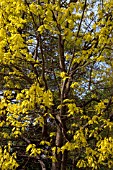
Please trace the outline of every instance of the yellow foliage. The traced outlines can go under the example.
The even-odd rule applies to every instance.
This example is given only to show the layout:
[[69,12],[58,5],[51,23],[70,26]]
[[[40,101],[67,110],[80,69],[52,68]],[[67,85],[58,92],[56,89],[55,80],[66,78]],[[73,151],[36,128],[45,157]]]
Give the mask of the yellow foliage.
[[[16,169],[19,166],[17,162],[22,163],[25,161],[18,160],[19,155],[27,157],[28,165],[31,156],[33,160],[42,161],[46,166],[47,161],[53,162],[62,164],[66,149],[68,152],[68,157],[66,162],[77,162],[76,167],[89,169],[98,169],[102,167],[113,168],[113,137],[112,132],[113,128],[112,115],[112,108],[113,62],[112,56],[113,46],[113,37],[112,33],[113,27],[113,0],[108,0],[102,3],[94,1],[88,2],[79,0],[75,2],[46,0],[42,1],[20,0],[0,0],[0,90],[0,125],[1,131],[0,135],[1,139],[0,143],[2,147],[0,147],[0,170]],[[61,155],[61,161],[58,160]],[[28,166],[26,161],[25,166]]]
[[10,150],[10,145],[8,145],[9,149],[5,149],[5,146],[3,151],[2,147],[0,147],[0,169],[3,170],[9,169],[10,170],[17,170],[15,169],[19,166],[15,159],[16,159],[16,153],[13,153],[11,156],[8,150]]

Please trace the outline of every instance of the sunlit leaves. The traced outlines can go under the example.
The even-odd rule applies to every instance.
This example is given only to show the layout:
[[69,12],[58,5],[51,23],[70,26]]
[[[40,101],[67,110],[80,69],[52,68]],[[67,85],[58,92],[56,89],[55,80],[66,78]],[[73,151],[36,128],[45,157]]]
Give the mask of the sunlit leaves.
[[[113,93],[112,88],[113,80],[112,82],[113,73],[112,69],[113,65],[112,52],[112,47],[113,43],[112,34],[113,26],[112,21],[113,9],[113,2],[110,0],[101,5],[100,1],[87,1],[89,2],[79,1],[70,3],[66,1],[46,1],[16,0],[0,0],[0,78],[1,82],[0,89],[0,124],[2,141],[0,141],[3,147],[1,150],[2,169],[6,169],[10,167],[15,170],[18,165],[15,160],[23,164],[24,155],[28,161],[32,158],[34,162],[43,161],[44,163],[49,161],[50,169],[53,162],[62,164],[66,151],[69,157],[64,162],[68,164],[69,161],[71,168],[77,168],[98,169],[101,167],[113,168],[112,134],[113,124],[111,116],[113,101],[111,97]],[[63,66],[62,71],[60,66],[61,62]],[[10,139],[13,144],[9,146]],[[17,158],[15,152],[15,151],[17,151]],[[21,156],[23,160],[19,160]],[[34,161],[36,159],[39,161]]]
[[70,116],[76,114],[81,114],[82,112],[82,111],[78,106],[77,108],[76,104],[72,103],[74,104],[68,104],[68,109],[69,115],[67,116]]
[[16,153],[14,153],[10,154],[10,151],[11,147],[9,144],[8,147],[6,145],[2,150],[2,147],[0,147],[0,166],[1,170],[9,169],[13,170],[11,169],[15,169],[19,166],[15,159],[16,159]]
[[30,154],[30,156],[37,156],[37,154],[40,155],[41,153],[41,149],[40,148],[36,148],[36,145],[34,144],[29,144],[26,149],[26,152],[30,152],[28,151],[32,152]]

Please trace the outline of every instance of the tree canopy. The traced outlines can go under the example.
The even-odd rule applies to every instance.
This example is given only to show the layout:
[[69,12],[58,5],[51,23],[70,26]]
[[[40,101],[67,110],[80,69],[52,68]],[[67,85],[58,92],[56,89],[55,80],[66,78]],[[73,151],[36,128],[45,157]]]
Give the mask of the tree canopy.
[[60,170],[95,169],[113,169],[113,56],[113,0],[72,0],[74,1],[60,0],[0,0],[0,169],[3,170]]

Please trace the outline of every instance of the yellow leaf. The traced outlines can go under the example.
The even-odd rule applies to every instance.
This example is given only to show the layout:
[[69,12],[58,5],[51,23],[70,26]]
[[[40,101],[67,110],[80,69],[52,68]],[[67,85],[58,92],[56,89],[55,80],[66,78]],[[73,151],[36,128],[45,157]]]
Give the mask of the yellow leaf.
[[35,144],[29,144],[26,149],[26,153],[27,152],[34,147],[35,147]]

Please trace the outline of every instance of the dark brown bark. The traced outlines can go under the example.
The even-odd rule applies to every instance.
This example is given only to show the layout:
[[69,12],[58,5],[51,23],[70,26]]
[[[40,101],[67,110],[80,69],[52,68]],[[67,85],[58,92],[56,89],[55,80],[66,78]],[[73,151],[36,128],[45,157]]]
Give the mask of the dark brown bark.
[[62,72],[65,71],[63,72],[67,71],[65,69],[65,64],[64,51],[64,40],[63,40],[61,35],[59,35],[59,44],[58,42],[59,47],[58,45],[59,51],[59,58],[60,68]]
[[63,155],[62,156],[62,157],[61,170],[66,170],[67,164],[67,160],[68,152],[69,151],[65,150]]

